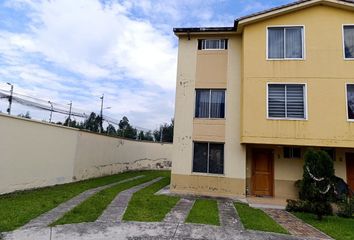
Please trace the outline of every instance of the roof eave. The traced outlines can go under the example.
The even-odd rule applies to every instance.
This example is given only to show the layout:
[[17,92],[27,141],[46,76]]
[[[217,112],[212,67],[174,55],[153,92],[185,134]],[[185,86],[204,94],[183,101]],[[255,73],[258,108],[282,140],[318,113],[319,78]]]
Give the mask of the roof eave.
[[280,15],[312,6],[320,4],[331,5],[336,6],[340,6],[344,8],[354,10],[354,1],[348,0],[302,0],[270,9],[256,13],[239,18],[234,21],[234,26],[237,30],[237,32],[242,32],[244,25],[260,21]]

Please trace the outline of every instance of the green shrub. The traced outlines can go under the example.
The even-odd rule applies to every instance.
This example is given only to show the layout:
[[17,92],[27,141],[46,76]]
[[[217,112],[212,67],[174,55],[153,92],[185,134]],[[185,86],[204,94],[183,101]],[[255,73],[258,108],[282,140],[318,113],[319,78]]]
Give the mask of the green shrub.
[[288,199],[287,202],[286,210],[292,212],[308,212],[313,213],[317,215],[319,214],[324,215],[332,215],[333,213],[332,208],[329,202],[312,202],[305,200],[292,200]]
[[296,182],[295,184],[299,189],[299,201],[288,200],[287,209],[290,211],[311,212],[317,215],[318,219],[322,219],[323,215],[332,215],[332,208],[330,203],[334,197],[334,177],[335,179],[333,161],[329,155],[324,151],[309,150],[304,154],[305,161],[303,175],[303,179]]
[[348,195],[343,201],[337,203],[338,209],[338,216],[349,218],[353,217],[354,213],[354,200],[353,196]]

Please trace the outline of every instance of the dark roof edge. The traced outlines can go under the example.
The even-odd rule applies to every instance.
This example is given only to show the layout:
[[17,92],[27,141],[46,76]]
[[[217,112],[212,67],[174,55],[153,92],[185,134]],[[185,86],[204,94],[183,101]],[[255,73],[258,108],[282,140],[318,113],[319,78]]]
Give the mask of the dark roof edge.
[[198,28],[175,28],[174,27],[173,32],[177,34],[178,33],[187,33],[212,32],[235,32],[236,30],[236,28],[234,27],[202,27]]
[[[294,5],[299,5],[313,0],[299,0],[294,2],[293,2],[275,7],[251,14],[238,18],[233,22],[235,22],[235,26],[237,26],[238,22],[245,19],[257,16],[268,13],[274,11],[289,7],[296,6]],[[354,1],[352,0],[338,0],[339,2],[343,2],[347,3],[354,4]]]

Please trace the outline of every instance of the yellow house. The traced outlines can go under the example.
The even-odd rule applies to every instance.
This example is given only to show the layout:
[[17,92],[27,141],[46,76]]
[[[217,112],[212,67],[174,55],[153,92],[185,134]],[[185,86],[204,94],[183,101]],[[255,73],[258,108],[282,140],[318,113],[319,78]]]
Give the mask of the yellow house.
[[297,191],[294,184],[303,174],[303,155],[307,148],[324,149],[333,157],[336,175],[344,179],[354,189],[354,1],[316,0],[303,0],[237,19],[233,27],[207,28],[177,28],[173,30],[179,39],[178,63],[176,93],[175,128],[171,188],[171,192],[231,197],[240,196],[270,196],[282,198],[297,198]]

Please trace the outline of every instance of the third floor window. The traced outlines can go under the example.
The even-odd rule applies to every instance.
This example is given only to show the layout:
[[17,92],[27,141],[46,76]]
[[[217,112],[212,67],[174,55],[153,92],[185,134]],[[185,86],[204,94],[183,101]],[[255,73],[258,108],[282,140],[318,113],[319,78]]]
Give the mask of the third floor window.
[[268,43],[267,58],[270,59],[304,59],[304,40],[303,27],[299,26],[297,27],[269,27],[268,30],[268,40],[267,38]]
[[351,26],[344,26],[343,32],[344,38],[344,50],[345,58],[348,59],[354,59],[354,25],[349,25]]

